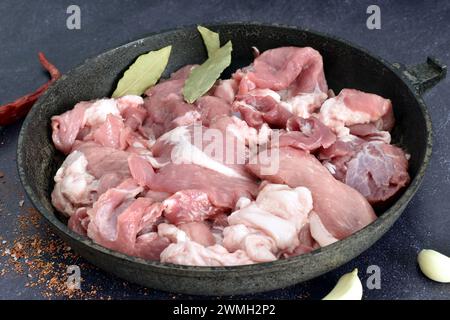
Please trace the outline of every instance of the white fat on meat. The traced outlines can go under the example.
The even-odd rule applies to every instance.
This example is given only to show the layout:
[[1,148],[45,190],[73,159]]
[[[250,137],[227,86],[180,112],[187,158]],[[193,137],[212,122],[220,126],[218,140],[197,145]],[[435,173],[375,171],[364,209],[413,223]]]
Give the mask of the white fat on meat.
[[309,118],[316,108],[322,105],[322,103],[328,98],[327,94],[320,90],[319,86],[316,84],[315,90],[310,93],[301,93],[291,97],[287,97],[286,100],[281,101],[280,105],[287,110],[293,114],[300,117],[305,118]]
[[92,194],[97,190],[98,181],[87,170],[88,161],[83,153],[79,151],[74,151],[66,158],[62,165],[58,170],[54,178],[55,184],[54,190],[52,194],[52,203],[57,209],[68,216],[71,216],[79,206],[86,206],[91,205],[94,199]]
[[185,126],[193,123],[200,120],[201,119],[201,115],[198,111],[194,110],[193,111],[189,111],[184,114],[184,115],[177,117],[176,118],[172,120],[173,124],[177,126]]
[[277,247],[273,238],[256,229],[250,228],[243,224],[237,224],[225,228],[223,231],[223,244],[230,252],[234,252],[238,250],[244,250],[251,259],[256,262],[267,262],[276,260]]
[[100,124],[104,122],[109,114],[121,117],[119,109],[117,103],[115,99],[101,99],[96,101],[90,106],[85,110],[84,117],[84,123],[87,125],[92,126]]
[[248,180],[248,178],[242,175],[233,169],[210,157],[199,148],[191,143],[191,135],[189,129],[185,126],[180,126],[164,134],[160,139],[165,142],[174,146],[171,152],[171,161],[175,164],[194,164],[220,173],[226,176]]
[[235,116],[231,116],[232,122],[226,126],[226,132],[232,134],[239,142],[249,146],[264,145],[268,143],[272,134],[272,130],[266,122],[258,130],[254,128],[249,126],[245,121]]
[[244,251],[240,250],[231,253],[221,245],[217,245],[206,247],[193,241],[184,241],[186,242],[173,243],[161,252],[160,259],[162,263],[171,263],[183,265],[202,266],[224,266],[245,265],[255,263],[247,255]]
[[173,243],[183,242],[188,241],[190,240],[186,233],[174,225],[165,223],[162,223],[158,225],[158,234],[160,237],[164,237],[168,239]]
[[230,266],[235,265],[250,264],[254,263],[243,250],[238,250],[232,253],[231,253],[220,244],[215,244],[211,246],[205,246],[195,241],[191,240],[187,234],[174,225],[164,223],[158,224],[158,236],[169,239],[172,243],[161,252],[160,257],[161,262],[171,263],[184,265],[207,266]]
[[143,106],[144,102],[144,100],[141,96],[133,95],[126,95],[116,99],[117,105],[118,108],[120,112],[123,112],[126,108],[131,107],[136,107]]
[[313,201],[311,191],[304,187],[290,188],[289,186],[281,184],[267,184],[260,192],[256,200],[258,207],[291,222],[295,227],[298,232],[307,222],[308,213],[313,209]]
[[[230,250],[238,248],[245,250],[250,257],[254,259],[259,259],[249,252],[252,243],[265,249],[266,257],[269,257],[268,251],[274,256],[278,253],[284,251],[293,251],[299,244],[299,240],[298,235],[301,229],[308,221],[308,215],[312,208],[313,203],[311,194],[308,189],[303,187],[291,188],[287,185],[275,184],[266,184],[258,195],[256,201],[250,202],[242,197],[238,202],[238,210],[232,213],[228,218],[229,227],[225,228],[223,242],[225,247]],[[266,240],[268,236],[271,240],[275,247],[271,246],[269,241]],[[252,237],[247,242],[246,237],[251,235]],[[260,233],[255,235],[255,229]],[[240,224],[244,227],[235,227]]]
[[318,244],[322,247],[329,245],[339,240],[334,237],[333,237],[325,227],[322,222],[320,218],[315,212],[311,212],[310,216],[309,217],[310,229],[311,235]]
[[371,115],[365,112],[357,111],[352,110],[346,106],[343,100],[339,96],[337,97],[331,98],[325,101],[322,106],[320,110],[319,117],[322,122],[329,127],[340,137],[350,136],[350,130],[346,127],[356,124],[361,124],[370,123],[371,119]]

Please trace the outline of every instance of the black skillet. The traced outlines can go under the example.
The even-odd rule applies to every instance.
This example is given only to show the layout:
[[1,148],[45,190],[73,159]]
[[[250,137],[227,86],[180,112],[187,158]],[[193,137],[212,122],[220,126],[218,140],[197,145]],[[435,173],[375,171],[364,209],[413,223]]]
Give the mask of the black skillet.
[[305,255],[268,263],[231,267],[196,267],[167,264],[131,257],[102,247],[68,229],[65,222],[51,205],[50,194],[53,187],[53,177],[64,156],[56,151],[51,140],[50,117],[71,109],[79,101],[109,96],[122,73],[140,54],[169,45],[173,46],[169,64],[164,76],[187,64],[200,63],[205,60],[206,54],[202,40],[194,26],[156,34],[119,47],[89,60],[57,81],[34,106],[23,124],[18,143],[18,168],[21,180],[28,195],[34,205],[53,227],[55,231],[78,253],[97,266],[130,281],[161,290],[193,294],[207,294],[212,295],[254,293],[284,287],[313,278],[340,266],[355,257],[368,248],[388,230],[398,218],[419,187],[431,155],[432,143],[431,122],[421,95],[445,76],[447,68],[434,59],[428,58],[425,63],[410,67],[390,63],[340,39],[310,31],[291,27],[250,23],[210,25],[211,30],[219,31],[222,42],[233,40],[233,63],[224,76],[228,77],[232,71],[251,62],[253,45],[262,50],[283,46],[310,46],[322,53],[328,84],[336,92],[346,87],[375,93],[392,100],[397,123],[393,135],[393,141],[405,149],[411,155],[410,166],[411,183],[394,201],[384,208],[378,209],[379,219],[348,238]]

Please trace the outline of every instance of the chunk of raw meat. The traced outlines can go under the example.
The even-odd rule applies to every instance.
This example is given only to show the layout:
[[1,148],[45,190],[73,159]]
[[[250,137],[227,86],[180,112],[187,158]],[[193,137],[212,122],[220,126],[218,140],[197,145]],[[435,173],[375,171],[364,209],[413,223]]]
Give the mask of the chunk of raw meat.
[[324,165],[333,175],[337,179],[345,183],[354,188],[367,198],[370,203],[377,203],[385,201],[397,193],[398,191],[409,183],[408,164],[407,156],[403,150],[395,146],[389,144],[375,137],[371,137],[363,139],[350,135],[344,140],[339,140],[329,148],[321,151],[319,157]]
[[156,138],[179,125],[182,120],[184,125],[188,125],[187,121],[190,120],[193,122],[198,119],[193,112],[197,112],[196,106],[185,102],[182,93],[184,83],[194,66],[189,65],[182,68],[175,73],[168,79],[159,83],[146,91],[145,106],[147,110],[148,114],[143,126],[147,136],[152,136]]
[[147,186],[147,187],[151,188],[153,178],[155,174],[152,165],[146,160],[143,157],[133,154],[128,157],[128,164],[131,175],[138,184],[143,187]]
[[[101,196],[94,205],[92,209],[88,211],[90,222],[88,229],[88,235],[97,242],[109,248],[119,246],[116,242],[120,242],[118,217],[124,212],[129,213],[128,207],[136,200],[135,197],[144,190],[131,179],[127,179],[115,188],[110,189]],[[139,225],[141,219],[145,211],[152,203],[148,198],[141,198],[145,200],[140,200],[131,208],[139,210],[139,217],[134,222],[133,227],[137,229]],[[136,236],[139,231],[140,230],[136,230]]]
[[51,197],[53,206],[59,211],[67,216],[71,216],[78,208],[92,205],[96,197],[98,182],[94,176],[89,173],[87,169],[88,165],[88,161],[83,153],[79,151],[74,151],[66,158],[62,165],[58,170],[54,178],[55,184]]
[[382,141],[388,144],[392,143],[391,142],[391,134],[387,131],[379,130],[373,122],[368,124],[358,124],[350,126],[349,125],[350,135],[354,135],[359,137],[367,141]]
[[197,99],[196,104],[198,111],[200,115],[201,124],[204,126],[209,126],[212,121],[217,118],[223,116],[231,116],[232,113],[231,108],[231,104],[225,100],[221,98],[213,96],[204,96]]
[[224,134],[218,130],[197,125],[181,126],[166,133],[158,139],[151,150],[160,167],[170,163],[179,164],[193,164],[215,171],[226,176],[244,179],[250,179],[248,174],[244,167],[246,159],[246,149],[245,145],[237,145],[235,137]]
[[[88,212],[90,219],[87,231],[88,236],[98,243],[108,248],[127,254],[149,258],[153,258],[162,251],[162,247],[169,244],[152,233],[146,237],[146,233],[140,234],[143,228],[150,230],[150,224],[154,224],[162,213],[162,206],[148,198],[143,197],[135,198],[143,189],[135,183],[132,179],[128,179],[117,187],[109,190],[103,194]],[[151,252],[147,250],[153,250],[157,252]]]
[[289,146],[308,151],[314,151],[321,147],[326,148],[330,147],[336,140],[335,134],[317,118],[313,117],[306,119],[298,117],[292,117],[287,122],[287,132],[281,133],[279,140],[279,146],[282,147]]
[[213,246],[216,242],[212,232],[211,233],[211,228],[207,223],[203,222],[189,222],[178,225],[178,228],[185,232],[189,239],[198,243],[204,246]]
[[343,181],[347,170],[347,162],[361,149],[362,145],[366,142],[365,140],[353,135],[348,135],[337,139],[337,141],[329,147],[325,149],[321,149],[318,155],[319,160],[321,160],[323,164],[337,180]]
[[146,233],[137,237],[135,247],[136,256],[143,258],[143,259],[159,261],[161,252],[168,246],[170,245],[170,241],[167,238],[161,237],[155,232],[149,232],[151,233]]
[[230,226],[224,229],[224,235],[223,244],[230,252],[239,249],[244,250],[252,260],[260,262],[275,260],[277,256],[284,252],[293,252],[300,244],[299,232],[308,223],[308,214],[312,210],[313,204],[311,194],[308,189],[302,187],[298,187],[294,189],[286,185],[265,183],[258,196],[254,202],[240,200],[238,204],[239,209],[231,214],[228,218],[228,222]]
[[216,210],[209,200],[207,193],[199,190],[183,190],[175,193],[175,194],[163,201],[164,212],[164,216],[169,222],[177,225],[181,223],[198,222],[205,220],[212,215],[216,214]]
[[230,225],[223,230],[223,246],[231,252],[234,252],[238,250],[243,250],[254,262],[267,262],[276,260],[277,247],[273,238],[255,229],[252,229],[243,224]]
[[78,102],[73,109],[66,112],[60,115],[54,116],[51,118],[52,134],[52,139],[54,144],[57,149],[65,154],[70,153],[72,146],[76,139],[84,123],[84,118],[85,110],[92,104],[89,102]]
[[192,164],[168,164],[159,170],[155,176],[152,185],[152,190],[173,193],[183,190],[192,189],[200,190],[208,194],[208,197],[213,205],[218,208],[234,208],[235,204],[240,197],[247,197],[251,198],[257,195],[258,186],[256,181],[227,176],[215,171]]
[[95,142],[105,147],[109,147],[117,149],[125,149],[125,147],[122,143],[121,135],[123,135],[125,127],[123,119],[113,115],[108,115],[105,121],[93,131],[92,135]]
[[104,147],[92,142],[75,144],[74,149],[83,153],[87,160],[87,168],[90,173],[97,178],[99,178],[107,174],[113,173],[125,178],[130,177],[130,172],[128,162],[129,153],[109,147]]
[[[52,138],[56,148],[66,154],[70,153],[76,140],[90,140],[94,139],[106,146],[116,147],[118,145],[119,135],[123,126],[124,118],[126,123],[135,126],[139,125],[146,113],[142,106],[144,100],[138,96],[125,96],[117,99],[103,99],[81,102],[77,104],[74,108],[60,115],[52,117]],[[94,133],[90,131],[100,126],[98,133],[92,138]],[[108,118],[109,120],[106,125],[101,126]],[[120,113],[122,112],[124,117]]]
[[262,179],[266,179],[274,183],[286,184],[292,187],[302,186],[308,188],[312,194],[315,211],[328,232],[337,239],[343,239],[371,223],[376,219],[373,209],[364,197],[356,190],[335,179],[327,169],[312,155],[304,151],[295,149],[291,147],[286,147],[278,149],[278,153],[270,154],[268,157],[270,166],[274,165],[279,169],[274,173],[268,174],[264,172],[264,164],[251,162],[247,166],[253,173]]
[[238,84],[236,80],[232,79],[228,79],[224,80],[219,80],[218,85],[215,87],[213,95],[216,97],[223,99],[225,101],[230,104],[235,100],[235,96],[237,92],[238,88]]
[[359,191],[363,195],[372,203],[382,202],[388,199],[409,183],[408,165],[408,161],[403,150],[397,147],[383,142],[373,141],[363,145],[361,149],[351,160],[347,162],[347,169],[344,182]]
[[265,95],[260,92],[263,90],[254,90],[246,94],[238,96],[237,100],[233,104],[233,109],[241,114],[244,120],[251,126],[259,129],[264,123],[268,123],[271,127],[280,128],[285,128],[287,120],[293,116],[291,112],[282,106],[279,100],[274,99],[272,95]]
[[323,70],[323,63],[322,58],[319,52],[309,47],[302,48],[294,47],[283,47],[265,51],[254,60],[253,66],[247,69],[244,75],[235,75],[235,78],[242,78],[239,87],[239,94],[244,94],[255,88],[270,89],[277,91],[288,89],[293,92],[292,96],[302,93],[313,92],[317,86],[323,92],[327,92],[327,86]]
[[329,99],[324,102],[320,110],[320,120],[332,129],[339,136],[344,136],[349,134],[349,129],[346,127],[358,124],[366,124],[373,123],[378,130],[391,131],[395,121],[391,101],[375,94],[367,93],[353,89],[343,89],[338,96]]
[[71,215],[68,221],[68,225],[69,229],[81,235],[86,236],[87,236],[87,230],[90,220],[89,216],[87,212],[88,209],[85,207],[81,207],[76,210],[74,214]]
[[254,263],[246,254],[243,250],[238,250],[232,253],[228,252],[223,246],[217,245],[206,247],[194,241],[182,241],[184,242],[173,243],[168,246],[160,255],[161,262],[197,266],[228,266],[252,264]]

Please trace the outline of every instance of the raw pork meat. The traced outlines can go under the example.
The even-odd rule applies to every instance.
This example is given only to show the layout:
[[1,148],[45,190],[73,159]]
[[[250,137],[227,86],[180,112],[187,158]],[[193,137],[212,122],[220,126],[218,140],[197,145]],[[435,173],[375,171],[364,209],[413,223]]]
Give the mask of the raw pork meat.
[[344,136],[350,134],[349,126],[360,124],[366,124],[373,123],[378,130],[390,131],[394,125],[394,116],[391,101],[375,94],[366,93],[355,89],[343,89],[338,96],[329,99],[325,101],[320,109],[320,119],[323,123],[331,128],[339,136]]
[[[278,169],[276,173],[268,175],[264,174],[264,167],[259,163],[254,164],[253,163],[248,164],[248,168],[256,175],[262,179],[265,179],[274,183],[286,184],[291,187],[297,187],[302,186],[308,188],[312,194],[314,206],[313,210],[318,216],[325,229],[330,234],[336,239],[343,239],[364,227],[376,219],[373,209],[364,197],[354,189],[335,179],[325,167],[312,155],[304,151],[295,149],[291,147],[279,148],[278,157],[269,156],[270,161],[278,161]],[[320,239],[314,238],[322,246]]]
[[299,235],[300,231],[308,221],[308,215],[313,206],[313,202],[311,194],[308,189],[303,187],[291,188],[286,185],[272,184],[266,183],[259,193],[254,203],[249,200],[244,202],[241,198],[239,209],[231,214],[228,218],[229,227],[224,228],[224,237],[223,241],[224,245],[228,250],[233,251],[239,249],[246,251],[250,258],[259,262],[275,260],[282,252],[292,252],[300,245],[299,240]]
[[376,217],[370,204],[388,200],[409,183],[407,155],[399,148],[390,144],[394,117],[391,101],[377,95],[344,88],[337,97],[327,86],[321,54],[312,48],[282,47],[261,52],[254,48],[255,59],[252,64],[236,71],[230,79],[218,80],[208,92],[193,103],[187,103],[183,96],[183,87],[195,65],[187,65],[146,91],[144,97],[129,95],[114,99],[102,99],[80,102],[71,110],[52,118],[52,137],[55,147],[67,156],[56,174],[52,198],[53,207],[69,218],[68,228],[105,247],[128,255],[169,263],[200,266],[232,266],[274,261],[307,253],[347,237],[374,221]]

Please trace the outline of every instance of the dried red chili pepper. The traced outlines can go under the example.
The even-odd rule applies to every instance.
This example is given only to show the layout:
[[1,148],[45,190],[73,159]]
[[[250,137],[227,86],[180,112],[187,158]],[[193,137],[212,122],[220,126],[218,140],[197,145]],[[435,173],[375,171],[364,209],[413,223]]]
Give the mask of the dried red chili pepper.
[[61,75],[57,68],[47,60],[43,53],[39,51],[38,55],[41,65],[50,73],[51,79],[46,83],[40,87],[34,92],[17,99],[16,101],[0,106],[0,126],[9,125],[23,117],[28,113],[32,106],[36,101],[47,89],[52,83],[58,79]]

